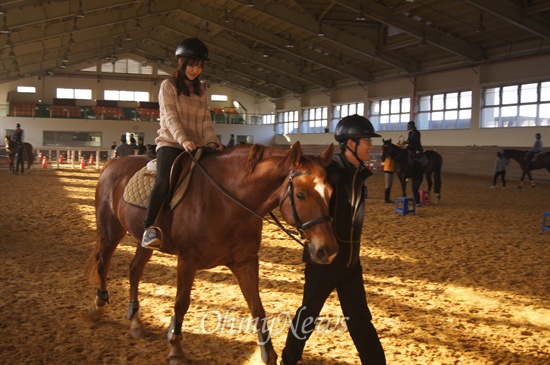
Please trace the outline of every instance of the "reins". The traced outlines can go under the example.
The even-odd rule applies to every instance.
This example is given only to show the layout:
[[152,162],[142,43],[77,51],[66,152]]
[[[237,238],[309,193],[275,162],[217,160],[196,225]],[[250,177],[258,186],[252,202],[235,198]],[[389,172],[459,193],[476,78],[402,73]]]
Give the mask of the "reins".
[[[242,203],[210,176],[210,175],[196,159],[193,153],[188,153],[190,157],[199,168],[210,183],[219,191],[228,198],[244,209],[260,219],[272,224],[276,225],[295,241],[299,243],[304,248],[306,244],[296,237],[295,235],[313,225],[331,219],[330,217],[320,217],[315,220],[309,221],[302,225],[295,208],[293,193],[293,186],[292,181],[293,177],[305,174],[305,172],[293,173],[291,169],[289,176],[289,190],[291,190],[290,197],[293,215],[299,232],[285,228],[271,210],[269,213],[273,220],[272,221],[260,215],[246,206]],[[283,197],[281,204],[284,199]]]

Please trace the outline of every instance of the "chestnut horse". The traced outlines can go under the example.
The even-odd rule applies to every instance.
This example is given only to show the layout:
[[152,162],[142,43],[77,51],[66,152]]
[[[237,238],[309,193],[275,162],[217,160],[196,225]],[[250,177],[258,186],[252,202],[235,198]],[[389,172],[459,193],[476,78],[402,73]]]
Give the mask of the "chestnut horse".
[[[163,210],[161,214],[164,236],[162,252],[177,255],[177,287],[174,312],[168,334],[170,362],[182,361],[185,357],[181,345],[181,325],[190,304],[190,292],[197,271],[223,265],[228,267],[236,277],[255,323],[263,361],[270,365],[275,365],[277,357],[272,345],[265,312],[259,294],[259,250],[262,232],[263,216],[278,207],[284,220],[289,224],[299,228],[305,238],[312,257],[320,264],[330,264],[337,253],[337,245],[327,205],[333,190],[325,181],[325,168],[330,163],[333,153],[332,144],[319,156],[304,155],[298,141],[289,150],[259,145],[239,145],[221,152],[207,152],[195,168],[188,190],[181,203],[172,210]],[[98,238],[88,261],[88,274],[100,281],[96,298],[89,311],[92,319],[99,320],[108,302],[107,279],[111,258],[118,244],[128,232],[141,243],[146,210],[123,202],[123,191],[130,178],[149,161],[146,156],[129,156],[109,161],[100,175],[96,191],[95,201]],[[131,334],[137,337],[143,332],[139,316],[138,283],[153,252],[139,244],[130,266],[130,301],[127,317],[131,322]]]
[[526,151],[515,149],[504,149],[503,151],[504,157],[508,159],[512,159],[519,163],[522,173],[520,180],[520,184],[517,188],[522,188],[525,176],[528,176],[530,182],[532,187],[534,188],[535,184],[532,178],[530,170],[547,169],[550,173],[550,151],[546,152],[540,153],[534,156],[528,168],[526,165],[525,156],[528,152]]
[[27,168],[29,171],[32,167],[34,162],[34,154],[32,144],[24,142],[23,145],[23,151],[19,151],[19,148],[16,142],[12,140],[9,136],[5,136],[4,140],[5,144],[6,152],[8,156],[9,160],[9,173],[15,173],[15,163],[18,153],[23,152],[23,163],[27,162]]

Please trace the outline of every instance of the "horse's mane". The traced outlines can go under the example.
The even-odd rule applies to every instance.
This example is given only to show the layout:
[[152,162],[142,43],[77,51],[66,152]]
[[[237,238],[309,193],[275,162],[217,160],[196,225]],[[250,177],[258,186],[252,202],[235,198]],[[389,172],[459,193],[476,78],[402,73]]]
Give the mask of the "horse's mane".
[[[277,147],[270,147],[260,144],[255,144],[250,147],[248,155],[247,165],[246,166],[245,171],[247,174],[251,174],[262,160],[275,156],[283,156],[287,154],[290,150]],[[282,159],[279,164],[278,168],[282,168],[284,163],[285,163],[285,159]]]

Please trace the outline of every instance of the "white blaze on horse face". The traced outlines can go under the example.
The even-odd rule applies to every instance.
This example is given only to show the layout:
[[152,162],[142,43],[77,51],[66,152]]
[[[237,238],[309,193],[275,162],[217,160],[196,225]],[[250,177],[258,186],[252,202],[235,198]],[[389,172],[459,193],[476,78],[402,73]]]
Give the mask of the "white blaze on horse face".
[[327,200],[326,195],[325,197],[326,187],[324,181],[323,182],[320,178],[316,177],[314,180],[315,186],[315,188],[314,188],[325,201]]

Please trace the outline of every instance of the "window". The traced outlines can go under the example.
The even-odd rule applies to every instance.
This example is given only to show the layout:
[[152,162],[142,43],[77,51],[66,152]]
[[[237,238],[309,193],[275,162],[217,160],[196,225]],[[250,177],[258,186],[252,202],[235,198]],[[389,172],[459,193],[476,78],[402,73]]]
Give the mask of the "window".
[[228,97],[227,95],[213,94],[212,93],[210,100],[213,101],[228,101]]
[[35,87],[23,86],[17,86],[17,92],[20,93],[36,93],[36,89]]
[[421,129],[429,129],[433,130],[448,129],[466,129],[470,128],[472,111],[472,91],[461,91],[459,92],[453,92],[429,95],[420,96],[419,100],[418,111],[416,118],[417,126]]
[[331,120],[331,131],[334,132],[337,124],[343,118],[349,115],[357,114],[363,116],[364,114],[364,103],[360,102],[361,103],[353,103],[349,104],[337,105],[333,106]]
[[328,107],[318,107],[316,108],[311,108],[303,109],[302,114],[301,133],[325,133],[325,129],[327,128],[328,116]]
[[377,131],[407,130],[407,123],[411,120],[410,113],[411,111],[410,98],[405,97],[403,98],[398,98],[372,101],[370,104],[370,112],[369,119]]
[[79,147],[89,147],[100,148],[102,145],[102,132],[92,132],[53,131],[43,131],[43,146],[56,146]]
[[125,101],[148,102],[149,100],[149,92],[135,91],[129,91],[109,90],[105,90],[104,95],[104,99],[107,100]]
[[88,100],[92,100],[92,90],[90,89],[75,89],[61,88],[57,88],[56,93],[56,98],[61,99],[75,99]]
[[533,127],[538,126],[550,126],[550,82],[542,82],[503,86],[484,89],[481,121],[481,128]]
[[298,130],[298,111],[287,111],[283,112],[277,113],[276,134],[297,134]]
[[261,115],[261,124],[275,124],[275,116],[276,115],[272,114]]

